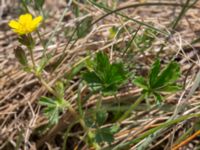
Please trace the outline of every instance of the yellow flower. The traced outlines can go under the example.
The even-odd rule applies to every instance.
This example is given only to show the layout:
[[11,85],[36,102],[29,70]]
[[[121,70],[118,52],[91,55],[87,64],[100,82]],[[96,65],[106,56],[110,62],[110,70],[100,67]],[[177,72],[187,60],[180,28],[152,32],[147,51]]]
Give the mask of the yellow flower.
[[20,35],[27,34],[33,32],[37,28],[39,24],[42,20],[43,19],[42,16],[39,16],[33,19],[31,14],[30,14],[26,13],[28,14],[21,15],[17,21],[15,20],[11,20],[8,25],[13,29],[13,31]]

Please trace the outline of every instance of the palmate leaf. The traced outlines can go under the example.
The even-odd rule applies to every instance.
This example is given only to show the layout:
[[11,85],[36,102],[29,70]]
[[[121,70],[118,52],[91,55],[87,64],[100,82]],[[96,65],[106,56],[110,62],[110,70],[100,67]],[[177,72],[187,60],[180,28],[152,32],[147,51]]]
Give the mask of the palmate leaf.
[[59,106],[59,103],[57,101],[47,97],[45,97],[44,96],[40,98],[39,104],[47,107],[44,109],[44,113],[46,117],[47,116],[49,120],[49,123],[52,124],[56,124],[58,122],[59,118],[59,113],[61,110]]
[[57,123],[59,119],[59,115],[60,109],[57,107],[48,107],[44,109],[44,114],[48,117],[50,125],[51,124],[56,124]]
[[102,91],[105,95],[106,92],[107,94],[111,92],[111,93],[116,91],[121,84],[127,79],[127,72],[126,72],[122,63],[115,63],[111,64],[108,57],[105,53],[101,52],[98,52],[95,57],[94,60],[90,60],[90,61],[86,63],[89,64],[88,69],[83,75],[83,79],[93,91],[98,92]]
[[106,142],[110,144],[111,143],[114,141],[114,134],[118,132],[119,128],[119,126],[111,126],[113,127],[108,127],[97,129],[95,135],[95,139],[97,143],[99,143]]
[[91,128],[98,128],[103,125],[106,121],[108,117],[108,113],[105,109],[101,107],[101,108],[96,109],[92,110],[91,111],[90,115],[84,118],[84,120],[87,126]]
[[110,143],[114,141],[114,138],[112,133],[110,133],[110,129],[108,128],[101,128],[103,129],[98,129],[96,132],[96,134],[95,139],[97,143],[106,142]]
[[119,85],[123,83],[126,79],[127,78],[126,74],[127,75],[124,69],[123,68],[123,64],[121,63],[117,63],[119,64],[112,64],[109,69],[111,69],[106,72],[104,83],[103,81],[104,86],[103,91],[106,92],[115,92],[118,88]]
[[108,114],[106,110],[102,109],[101,109],[97,111],[96,114],[96,123],[100,126],[104,124],[108,116]]
[[173,61],[171,62],[165,67],[161,70],[159,69],[161,68],[160,64],[160,60],[156,60],[153,64],[150,71],[148,78],[146,79],[143,77],[136,77],[134,81],[133,79],[133,83],[137,86],[143,89],[142,93],[147,95],[147,97],[152,96],[156,99],[157,103],[161,103],[163,100],[162,94],[167,92],[169,93],[176,92],[182,89],[182,88],[180,85],[176,84],[177,80],[180,76],[180,68],[179,64]]

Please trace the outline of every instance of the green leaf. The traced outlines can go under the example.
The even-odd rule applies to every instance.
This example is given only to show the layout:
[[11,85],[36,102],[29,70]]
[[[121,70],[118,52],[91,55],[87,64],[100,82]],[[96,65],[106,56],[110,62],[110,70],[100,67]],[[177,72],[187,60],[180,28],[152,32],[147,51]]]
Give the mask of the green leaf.
[[48,117],[50,125],[51,124],[57,124],[59,119],[59,113],[60,111],[58,107],[48,107],[44,109],[44,114]]
[[59,106],[58,102],[50,98],[44,96],[40,98],[39,104],[44,106],[48,106],[44,109],[44,113],[46,117],[47,116],[49,120],[49,123],[52,124],[56,124],[58,122],[59,118],[59,114],[61,110],[61,108]]
[[110,132],[113,134],[117,133],[119,131],[120,127],[119,125],[114,125],[110,128]]
[[80,17],[81,12],[79,6],[75,5],[72,5],[72,9],[71,7],[72,12],[76,17]]
[[143,77],[139,76],[141,77],[136,77],[133,81],[133,83],[137,86],[146,90],[148,90],[148,86],[146,81]]
[[150,72],[147,79],[146,79],[143,77],[138,77],[134,80],[133,81],[134,84],[142,88],[143,89],[142,93],[145,97],[147,99],[148,97],[153,95],[156,101],[160,104],[163,100],[164,99],[162,96],[163,92],[175,92],[179,90],[181,90],[181,86],[176,84],[177,80],[180,76],[180,67],[178,63],[171,61],[165,68],[160,71],[161,66],[160,65],[160,60],[156,60],[153,64],[150,70]]
[[14,49],[14,52],[15,56],[21,65],[26,66],[27,66],[28,62],[26,55],[23,49],[19,46],[18,47]]
[[99,126],[103,125],[105,122],[108,116],[108,114],[106,110],[102,109],[101,109],[97,111],[96,114],[96,121]]
[[110,72],[110,67],[111,65],[109,61],[109,57],[104,53],[102,52],[98,52],[96,55],[94,62],[94,69],[97,74],[102,80],[106,80],[106,76],[108,75],[108,71],[110,74],[109,70]]
[[125,81],[127,77],[127,73],[124,69],[124,67],[122,63],[113,63],[110,68],[109,81],[111,84],[116,84],[120,83],[119,84]]
[[93,17],[88,17],[83,20],[81,22],[78,26],[77,30],[76,34],[77,32],[77,37],[79,38],[83,38],[84,37],[88,34],[91,29],[91,24],[93,19],[91,18]]
[[22,2],[23,2],[27,5],[31,3],[33,1],[31,0],[22,0]]
[[91,89],[91,90],[96,91],[101,90],[102,89],[102,85],[101,81],[97,75],[93,72],[87,72],[85,73],[84,73],[82,77],[84,81],[85,80],[86,81]]
[[94,128],[96,127],[94,119],[92,115],[89,116],[85,117],[84,116],[84,120],[87,126],[87,127]]
[[200,130],[200,121],[198,117],[198,121],[197,119],[194,125],[194,130],[196,131]]
[[40,98],[39,103],[41,105],[51,107],[56,107],[57,106],[57,102],[54,100],[50,98],[44,96]]
[[162,95],[156,92],[154,92],[153,95],[154,96],[156,100],[159,105],[162,103],[163,99],[163,97],[161,96]]
[[122,63],[115,63],[111,64],[109,61],[109,57],[104,53],[102,52],[98,52],[93,60],[87,61],[87,66],[88,70],[83,74],[83,78],[92,90],[98,92],[102,91],[104,95],[105,94],[110,94],[117,91],[118,87],[127,80],[127,70],[126,72]]
[[81,68],[82,70],[85,66],[85,64],[84,63],[80,63],[80,64],[73,68],[72,69],[70,72],[65,74],[65,77],[69,80],[70,80],[81,71]]
[[118,132],[119,130],[119,126],[117,125],[113,125],[115,126],[102,128],[96,130],[95,139],[97,143],[99,143],[106,142],[110,144],[111,143],[114,141],[114,134]]
[[111,143],[114,141],[114,133],[113,133],[111,128],[100,128],[102,129],[97,129],[95,137],[96,142],[99,143],[106,142],[110,144]]
[[158,75],[160,71],[160,61],[161,60],[157,59],[152,66],[150,71],[149,78],[149,84],[152,88],[153,87],[157,79]]
[[182,90],[182,87],[179,85],[168,85],[159,89],[157,89],[158,91],[163,92],[176,92]]
[[180,67],[178,63],[174,62],[170,62],[167,66],[168,67],[164,68],[158,77],[158,78],[153,87],[154,88],[158,88],[163,86],[166,85],[176,82],[176,81],[180,76]]

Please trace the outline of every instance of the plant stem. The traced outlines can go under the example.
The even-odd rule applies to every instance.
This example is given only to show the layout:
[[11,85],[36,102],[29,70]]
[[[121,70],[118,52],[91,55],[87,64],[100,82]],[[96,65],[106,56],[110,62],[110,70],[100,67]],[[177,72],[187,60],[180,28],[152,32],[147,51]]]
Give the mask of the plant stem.
[[31,48],[29,49],[30,53],[31,59],[33,66],[34,71],[36,69],[36,65],[33,54],[33,49]]
[[62,150],[66,150],[68,148],[66,146],[69,133],[72,128],[77,122],[76,121],[72,123],[71,123],[67,130],[64,134],[64,140],[62,146]]
[[47,82],[39,75],[39,77],[37,74],[36,76],[38,79],[47,90],[56,97],[60,99],[61,97],[58,93],[53,90],[53,88],[51,88]]
[[26,46],[29,51],[32,63],[33,67],[33,70],[36,71],[36,63],[34,59],[33,51],[34,47],[34,42],[31,34],[28,34],[27,37],[28,43],[30,44],[26,45]]
[[119,124],[120,123],[129,116],[130,113],[141,103],[144,98],[144,95],[141,95],[130,107],[119,120]]

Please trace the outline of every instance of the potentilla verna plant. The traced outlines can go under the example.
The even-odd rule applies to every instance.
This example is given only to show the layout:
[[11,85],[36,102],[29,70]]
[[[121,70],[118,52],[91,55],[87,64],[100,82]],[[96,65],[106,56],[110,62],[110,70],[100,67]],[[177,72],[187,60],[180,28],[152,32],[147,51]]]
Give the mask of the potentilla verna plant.
[[[54,87],[50,86],[47,80],[43,78],[42,74],[44,70],[45,66],[45,65],[48,61],[45,56],[41,58],[40,62],[38,63],[36,62],[34,57],[35,39],[32,35],[32,32],[36,31],[43,19],[43,17],[39,16],[35,18],[31,15],[31,14],[28,13],[20,15],[20,16],[18,20],[11,20],[8,24],[14,32],[18,34],[18,40],[21,45],[25,46],[25,48],[24,47],[18,46],[14,49],[14,52],[15,56],[24,69],[26,71],[35,75],[35,76],[40,82],[52,95],[51,97],[42,96],[39,101],[39,104],[45,107],[44,110],[44,114],[48,117],[50,126],[59,123],[60,115],[61,114],[67,110],[68,110],[70,114],[72,114],[75,119],[79,121],[82,127],[84,128],[85,132],[89,132],[87,137],[89,141],[92,141],[93,137],[91,137],[89,133],[91,133],[90,129],[86,124],[83,117],[78,114],[74,108],[71,105],[64,97],[64,84],[61,82],[57,81],[57,82]],[[97,144],[95,140],[90,144],[94,147],[99,148],[98,142]],[[32,60],[28,60],[27,54],[30,55],[31,59]],[[25,51],[25,49],[29,52],[27,53]],[[38,32],[38,36],[39,34],[39,30]]]
[[67,0],[63,1],[49,0],[16,0],[12,2],[4,0],[2,13],[0,13],[1,20],[0,43],[0,127],[0,149],[10,150],[19,149],[35,149],[39,150],[50,149],[71,150],[75,149],[94,150],[129,150],[170,149],[174,150],[185,149],[200,149],[200,112],[199,93],[200,78],[198,50],[200,42],[200,38],[197,32],[200,9],[198,5],[199,0],[163,1],[150,2],[146,0],[125,1],[115,0]]

